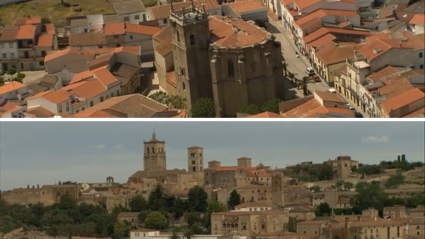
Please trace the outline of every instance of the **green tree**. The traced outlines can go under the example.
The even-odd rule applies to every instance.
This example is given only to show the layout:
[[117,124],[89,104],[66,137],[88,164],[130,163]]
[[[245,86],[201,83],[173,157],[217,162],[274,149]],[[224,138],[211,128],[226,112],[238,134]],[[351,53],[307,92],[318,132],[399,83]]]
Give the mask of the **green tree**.
[[223,212],[227,211],[227,209],[225,205],[221,202],[217,201],[210,201],[208,204],[207,212],[205,216],[204,215],[205,221],[205,228],[210,229],[211,223],[211,215],[216,212]]
[[145,222],[145,226],[150,229],[165,229],[168,225],[166,217],[161,213],[161,212],[155,211],[148,214],[144,222]]
[[296,232],[297,230],[297,222],[296,218],[292,217],[289,217],[288,226],[288,231],[291,232]]
[[243,106],[239,111],[239,113],[241,113],[253,115],[261,113],[261,107],[258,107],[260,106],[254,104],[250,104],[250,105]]
[[303,90],[304,97],[308,95],[308,91],[307,87],[309,83],[314,83],[314,82],[311,78],[306,76],[307,77],[303,77],[301,80],[300,79],[297,83],[298,88]]
[[0,86],[3,86],[5,83],[5,81],[3,77],[0,77]]
[[320,180],[328,180],[333,179],[335,172],[331,164],[325,163],[319,167],[318,174],[319,181]]
[[318,216],[329,216],[331,214],[332,210],[328,204],[326,203],[322,203],[318,205],[315,209],[315,215]]
[[289,72],[288,77],[291,81],[291,82],[295,82],[293,83],[297,82],[297,78],[295,77],[299,74],[295,73]]
[[144,222],[147,216],[150,212],[151,211],[145,210],[143,211],[142,211],[138,214],[138,218],[140,222]]
[[[379,182],[374,181],[370,183],[364,182],[360,182],[356,184],[356,190],[357,194],[352,197],[352,204],[360,210],[363,210],[369,208],[374,208],[378,210],[383,210],[384,202],[388,199],[388,195],[382,189]],[[354,212],[354,207],[353,210]]]
[[179,235],[176,231],[173,231],[170,237],[168,238],[171,239],[181,239]]
[[77,207],[77,202],[74,198],[69,195],[62,195],[60,198],[60,202],[58,206],[59,208],[64,210],[68,209],[72,209]]
[[190,212],[187,218],[187,222],[189,226],[191,226],[201,223],[202,219],[201,221],[201,216],[199,212],[193,211],[191,212]]
[[234,189],[231,193],[230,196],[228,203],[228,207],[231,209],[234,209],[235,206],[241,204],[241,197],[239,193]]
[[344,182],[344,189],[347,190],[351,190],[349,189],[353,188],[354,184],[353,186],[353,183],[349,182],[345,181],[347,182]]
[[41,19],[42,24],[47,24],[52,22],[48,19],[49,18],[44,17]]
[[185,239],[190,239],[194,238],[194,234],[192,230],[188,229],[190,230],[185,231],[185,234],[184,232]]
[[166,204],[164,191],[161,185],[159,184],[157,184],[156,188],[153,190],[149,196],[148,201],[148,206],[151,211],[157,211],[161,209],[166,207]]
[[133,197],[130,202],[130,208],[132,212],[140,212],[147,209],[148,207],[146,200],[141,196],[139,195],[137,195]]
[[190,188],[188,195],[188,202],[192,209],[198,212],[206,212],[208,205],[208,201],[207,203],[208,197],[208,195],[207,194],[202,187],[197,186]]
[[339,190],[341,190],[343,188],[345,180],[344,182],[344,180],[340,180],[335,183],[335,187]]
[[279,114],[279,103],[282,101],[279,99],[273,99],[264,103],[261,108],[262,110],[262,112],[268,111],[271,112],[278,114]]
[[147,97],[149,97],[149,98],[154,100],[158,102],[159,103],[166,105],[167,105],[169,99],[169,95],[168,97],[167,93],[160,91],[158,91],[153,94]]
[[195,118],[212,118],[216,117],[214,101],[210,98],[203,98],[199,99],[192,104],[191,113],[192,117]]
[[172,95],[174,96],[169,96],[168,100],[166,105],[171,108],[176,109],[181,109],[179,110],[186,109],[186,99],[181,97],[182,96]]
[[11,75],[17,74],[15,73],[17,72],[16,68],[11,67],[7,69],[9,70],[6,71],[6,74]]
[[113,237],[117,239],[127,237],[127,236],[129,232],[129,228],[125,223],[121,222],[116,222],[114,225],[113,230],[114,228]]
[[402,184],[405,182],[405,175],[404,177],[400,171],[395,174],[396,175],[391,175],[385,184],[385,187],[390,188],[397,188]]

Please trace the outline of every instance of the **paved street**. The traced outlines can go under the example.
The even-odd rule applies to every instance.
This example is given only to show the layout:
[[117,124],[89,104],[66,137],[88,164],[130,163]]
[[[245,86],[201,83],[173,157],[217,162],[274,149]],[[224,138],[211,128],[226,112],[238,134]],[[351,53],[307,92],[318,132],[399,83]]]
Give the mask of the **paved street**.
[[[287,63],[289,64],[288,69],[289,71],[297,74],[297,78],[300,79],[305,76],[308,76],[305,73],[306,68],[310,66],[306,58],[300,55],[299,59],[296,56],[296,47],[293,41],[290,36],[287,32],[282,25],[279,20],[274,20],[269,18],[268,30],[276,36],[276,40],[281,42],[282,49],[283,55]],[[325,91],[330,88],[323,82],[316,83],[309,83],[308,88],[311,92],[318,91]],[[303,90],[298,90],[292,85],[288,82],[290,87],[290,91],[295,91],[297,97],[304,97],[302,91]]]

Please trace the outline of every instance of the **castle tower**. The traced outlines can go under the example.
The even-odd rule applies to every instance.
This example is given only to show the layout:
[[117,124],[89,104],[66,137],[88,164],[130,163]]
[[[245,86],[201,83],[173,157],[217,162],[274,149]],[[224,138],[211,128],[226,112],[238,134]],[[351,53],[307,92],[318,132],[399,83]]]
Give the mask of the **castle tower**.
[[153,131],[152,138],[152,139],[146,142],[144,142],[144,169],[145,171],[166,170],[166,160],[165,141],[159,141],[156,137],[155,131],[154,133]]
[[193,146],[188,148],[188,171],[198,183],[200,186],[204,184],[204,180],[203,159],[203,147]]
[[276,205],[281,207],[285,205],[284,194],[284,183],[285,185],[284,178],[284,174],[281,172],[274,172],[272,175],[272,204],[275,205]]
[[349,177],[352,171],[351,168],[351,157],[349,156],[338,156],[336,160],[337,162],[337,173],[338,179],[344,179]]
[[195,8],[192,0],[192,6],[188,8],[183,8],[177,11],[171,8],[170,21],[172,28],[172,40],[174,60],[175,74],[178,94],[187,100],[187,109],[191,109],[191,104],[200,98],[213,98],[211,76],[209,65],[209,20],[203,3],[202,9]]
[[238,167],[251,167],[251,160],[252,162],[251,158],[243,157],[237,159]]

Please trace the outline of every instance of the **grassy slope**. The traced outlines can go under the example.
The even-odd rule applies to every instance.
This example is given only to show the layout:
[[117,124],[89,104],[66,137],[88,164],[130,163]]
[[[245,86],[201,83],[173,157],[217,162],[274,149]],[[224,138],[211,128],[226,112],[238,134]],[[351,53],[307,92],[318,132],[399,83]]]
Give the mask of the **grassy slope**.
[[[82,12],[74,12],[72,7],[68,8],[62,6],[60,0],[33,0],[28,2],[9,5],[0,7],[0,24],[7,26],[11,26],[16,18],[25,16],[38,17],[45,17],[49,19],[59,27],[63,26],[66,21],[66,17],[91,14],[108,13],[113,13],[113,8],[112,3],[122,1],[124,0],[64,0],[71,4],[78,4],[82,7]],[[151,5],[157,0],[142,0],[147,5]]]

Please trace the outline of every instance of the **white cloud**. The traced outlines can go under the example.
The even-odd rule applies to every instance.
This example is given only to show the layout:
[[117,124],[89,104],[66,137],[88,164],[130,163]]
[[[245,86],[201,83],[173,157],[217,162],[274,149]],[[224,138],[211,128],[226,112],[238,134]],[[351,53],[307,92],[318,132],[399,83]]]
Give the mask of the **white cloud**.
[[101,149],[105,149],[106,147],[106,145],[99,144],[101,145],[96,145],[92,147],[94,148]]
[[388,137],[384,135],[385,136],[371,136],[363,139],[362,141],[365,142],[369,142],[382,143],[390,141]]

